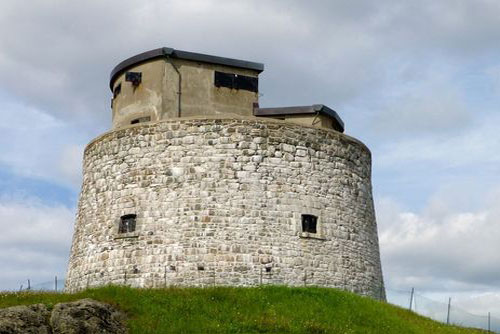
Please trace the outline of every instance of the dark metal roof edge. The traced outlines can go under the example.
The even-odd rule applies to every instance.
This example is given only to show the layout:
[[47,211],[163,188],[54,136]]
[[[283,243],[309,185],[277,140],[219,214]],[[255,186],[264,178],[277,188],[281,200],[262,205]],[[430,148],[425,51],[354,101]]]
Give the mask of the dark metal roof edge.
[[202,54],[172,49],[174,48],[163,47],[138,54],[127,59],[121,62],[112,69],[110,76],[110,87],[111,91],[115,80],[122,72],[129,68],[144,62],[157,58],[168,56],[172,58],[182,59],[222,65],[239,68],[254,70],[260,73],[264,70],[264,64],[255,62]]
[[318,111],[324,114],[328,115],[336,120],[340,126],[342,130],[343,133],[344,129],[344,125],[345,126],[343,121],[337,113],[337,112],[325,105],[321,104],[315,104],[317,105],[313,105],[313,108]]
[[287,107],[265,108],[254,108],[254,116],[267,116],[269,117],[283,115],[306,114],[321,113],[327,115],[335,120],[341,133],[345,131],[344,123],[338,114],[332,109],[322,104],[316,104],[311,106],[295,106]]
[[259,108],[254,108],[254,115],[259,116],[283,115],[298,114],[308,114],[317,112],[311,106],[291,106],[287,107],[281,107]]

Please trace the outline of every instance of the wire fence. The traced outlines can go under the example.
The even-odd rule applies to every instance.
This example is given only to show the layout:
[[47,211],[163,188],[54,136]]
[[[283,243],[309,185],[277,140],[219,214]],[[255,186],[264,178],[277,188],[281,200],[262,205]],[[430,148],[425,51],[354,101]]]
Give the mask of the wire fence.
[[30,278],[20,284],[19,291],[44,291],[59,292],[63,292],[64,287],[65,283],[65,279],[62,279],[55,276],[53,280],[49,281],[39,282],[32,281]]
[[445,301],[437,301],[424,296],[413,289],[406,290],[395,290],[386,288],[387,302],[410,309],[416,313],[440,322],[466,327],[478,328],[490,331],[494,333],[500,333],[500,319],[494,316],[489,313],[482,315],[473,314],[463,309],[453,305],[453,299],[449,298]]
[[[385,288],[387,302],[399,306],[409,309],[420,315],[427,317],[440,322],[465,327],[469,327],[478,328],[490,331],[493,333],[500,333],[500,318],[494,316],[489,313],[484,315],[473,314],[461,308],[454,306],[451,297],[446,301],[436,301],[421,294],[413,289],[405,290],[400,290]],[[34,282],[29,279],[20,284],[19,291],[43,291],[62,292],[64,288],[65,280],[55,276],[53,280],[41,282]]]

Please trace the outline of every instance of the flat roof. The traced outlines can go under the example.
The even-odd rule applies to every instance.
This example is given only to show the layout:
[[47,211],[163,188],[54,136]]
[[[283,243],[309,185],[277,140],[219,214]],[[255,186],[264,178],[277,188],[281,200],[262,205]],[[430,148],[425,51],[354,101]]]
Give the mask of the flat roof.
[[131,57],[121,62],[112,69],[110,76],[110,88],[112,91],[114,82],[118,76],[128,69],[142,63],[158,58],[167,57],[194,61],[228,66],[233,67],[253,70],[261,73],[264,69],[264,64],[255,62],[202,54],[179,50],[167,47],[160,48],[144,52]]
[[267,117],[272,117],[288,115],[311,114],[321,113],[328,116],[334,120],[334,128],[340,132],[344,132],[344,123],[338,114],[332,109],[325,105],[321,104],[317,104],[310,106],[296,106],[286,107],[264,108],[254,108],[254,116]]

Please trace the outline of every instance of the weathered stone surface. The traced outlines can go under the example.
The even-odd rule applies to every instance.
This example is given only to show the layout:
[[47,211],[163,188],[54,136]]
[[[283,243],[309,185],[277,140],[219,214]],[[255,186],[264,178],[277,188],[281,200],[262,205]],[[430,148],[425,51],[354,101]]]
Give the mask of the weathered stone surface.
[[65,303],[60,303],[55,306],[50,317],[50,323],[53,334],[125,334],[127,331],[123,324],[123,315],[118,311],[109,305],[89,299],[83,299],[75,302]]
[[18,306],[0,309],[0,334],[49,334],[51,333],[48,321],[50,313],[45,305],[41,304],[34,304],[36,305]]
[[56,304],[51,313],[44,304],[38,304],[23,306],[18,306],[0,309],[0,334],[124,334],[128,332],[124,324],[124,315],[120,312],[109,305],[89,299],[83,299],[75,302]]
[[[355,139],[332,130],[312,128],[278,121],[254,119],[177,119],[134,126],[110,132],[91,142],[85,150],[83,180],[66,284],[66,288],[71,291],[104,284],[124,284],[139,287],[161,287],[167,285],[229,285],[246,286],[263,284],[316,285],[340,288],[383,299],[384,293],[371,186],[371,155],[365,145]],[[119,217],[128,214],[137,214],[136,229],[133,233],[118,234]],[[301,223],[302,213],[318,216],[317,233],[303,233]]]

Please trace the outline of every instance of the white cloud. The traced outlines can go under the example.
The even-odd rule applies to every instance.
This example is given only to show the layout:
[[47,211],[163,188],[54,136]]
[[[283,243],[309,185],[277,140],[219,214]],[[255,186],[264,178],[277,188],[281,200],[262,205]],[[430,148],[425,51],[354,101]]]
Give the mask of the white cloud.
[[60,120],[49,114],[28,106],[12,103],[0,103],[4,122],[0,126],[0,166],[6,167],[19,176],[47,180],[53,183],[70,187],[75,190],[80,187],[81,163],[83,147],[79,142],[83,141],[84,135],[65,122]]
[[428,168],[442,168],[463,167],[486,168],[489,166],[497,166],[500,161],[500,156],[494,152],[498,151],[500,140],[500,133],[497,125],[500,120],[498,115],[492,114],[480,121],[479,120],[477,125],[463,132],[455,134],[450,134],[446,133],[429,136],[408,138],[396,141],[387,142],[376,149],[378,154],[376,157],[377,163],[382,167],[390,169],[400,169],[417,164],[425,165]]
[[60,157],[59,166],[60,173],[62,178],[72,185],[74,189],[78,189],[81,185],[82,177],[82,173],[83,147],[79,145],[72,145],[68,146],[65,146]]
[[4,266],[0,276],[0,289],[17,289],[21,283],[26,287],[26,280],[30,279],[33,285],[39,282],[52,280],[55,274],[62,278],[65,274],[72,234],[74,218],[74,209],[67,208],[62,206],[48,206],[40,204],[39,199],[25,198],[10,199],[2,198],[0,202],[0,218],[2,229],[0,236],[0,262]]
[[500,233],[500,226],[497,222],[500,218],[500,201],[497,199],[473,211],[462,211],[452,204],[454,198],[459,197],[452,193],[441,193],[445,198],[435,197],[419,213],[408,211],[389,198],[377,200],[377,207],[380,244],[386,280],[389,288],[398,289],[408,289],[412,286],[429,291],[492,291],[498,289],[500,281],[500,267],[493,265],[500,262],[500,254],[498,250],[498,237]]

